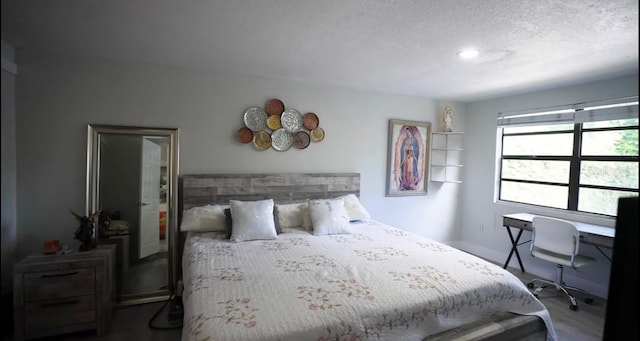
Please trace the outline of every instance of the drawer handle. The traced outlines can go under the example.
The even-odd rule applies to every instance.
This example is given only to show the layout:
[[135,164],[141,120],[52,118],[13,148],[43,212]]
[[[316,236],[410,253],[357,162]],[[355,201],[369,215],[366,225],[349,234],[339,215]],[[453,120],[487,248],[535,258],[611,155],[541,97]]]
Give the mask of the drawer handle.
[[73,272],[65,273],[49,275],[46,274],[41,276],[41,278],[46,278],[59,277],[70,276],[75,275],[79,273],[80,272],[77,271]]
[[42,304],[41,306],[42,308],[58,306],[66,305],[70,305],[78,303],[79,302],[78,298],[73,300],[66,301],[53,303]]

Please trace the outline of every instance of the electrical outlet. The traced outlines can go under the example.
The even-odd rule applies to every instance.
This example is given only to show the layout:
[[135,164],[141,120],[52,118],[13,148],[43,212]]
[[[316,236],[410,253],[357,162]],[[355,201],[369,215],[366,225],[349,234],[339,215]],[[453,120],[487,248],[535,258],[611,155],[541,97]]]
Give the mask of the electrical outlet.
[[480,231],[484,231],[484,227],[485,228],[483,223],[480,223],[479,226]]

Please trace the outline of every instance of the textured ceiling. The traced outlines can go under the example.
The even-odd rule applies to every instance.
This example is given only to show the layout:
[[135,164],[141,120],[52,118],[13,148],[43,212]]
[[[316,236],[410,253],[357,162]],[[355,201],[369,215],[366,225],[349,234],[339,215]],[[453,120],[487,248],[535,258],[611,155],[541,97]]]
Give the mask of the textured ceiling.
[[[356,0],[208,0],[42,0],[14,1],[2,0],[2,38],[17,48],[44,50],[63,55],[86,55],[253,75],[378,92],[467,102],[638,73],[638,0],[632,0],[382,0],[378,1]],[[476,61],[461,61],[456,56],[458,50],[472,45],[482,52]]]

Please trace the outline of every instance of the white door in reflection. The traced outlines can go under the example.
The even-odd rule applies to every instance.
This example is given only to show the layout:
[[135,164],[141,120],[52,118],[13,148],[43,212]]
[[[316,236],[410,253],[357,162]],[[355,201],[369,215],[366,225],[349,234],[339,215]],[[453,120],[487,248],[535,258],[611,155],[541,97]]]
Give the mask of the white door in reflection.
[[139,258],[143,258],[159,252],[160,245],[159,216],[160,195],[161,161],[161,146],[150,140],[144,137],[142,147],[141,169],[140,208],[140,219]]

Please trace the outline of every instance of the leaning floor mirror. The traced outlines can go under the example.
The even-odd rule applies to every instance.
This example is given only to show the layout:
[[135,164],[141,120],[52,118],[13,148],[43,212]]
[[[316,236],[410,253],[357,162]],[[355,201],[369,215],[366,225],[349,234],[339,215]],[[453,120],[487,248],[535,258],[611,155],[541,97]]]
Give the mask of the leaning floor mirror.
[[116,291],[119,305],[132,305],[160,301],[168,298],[176,285],[177,265],[177,243],[178,129],[100,125],[90,124],[88,128],[87,167],[87,214],[102,211],[96,231],[98,244],[116,244]]

